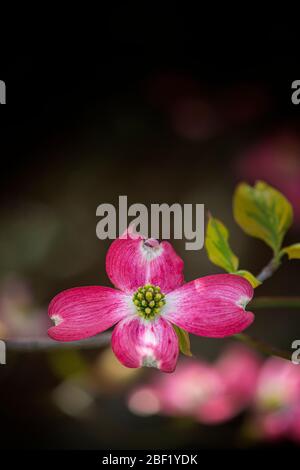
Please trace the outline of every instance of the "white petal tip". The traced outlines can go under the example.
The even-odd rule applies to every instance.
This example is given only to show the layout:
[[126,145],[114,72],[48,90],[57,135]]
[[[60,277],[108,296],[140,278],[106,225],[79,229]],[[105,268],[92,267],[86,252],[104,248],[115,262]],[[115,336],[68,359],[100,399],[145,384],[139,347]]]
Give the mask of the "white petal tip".
[[147,367],[159,368],[157,360],[153,357],[149,356],[147,356],[143,358],[143,361],[142,366]]
[[237,303],[237,305],[241,306],[245,311],[246,305],[250,302],[251,298],[243,296],[244,297],[241,297]]
[[61,316],[56,314],[55,314],[51,316],[51,320],[52,320],[55,326],[57,326],[61,323],[62,323],[63,320]]

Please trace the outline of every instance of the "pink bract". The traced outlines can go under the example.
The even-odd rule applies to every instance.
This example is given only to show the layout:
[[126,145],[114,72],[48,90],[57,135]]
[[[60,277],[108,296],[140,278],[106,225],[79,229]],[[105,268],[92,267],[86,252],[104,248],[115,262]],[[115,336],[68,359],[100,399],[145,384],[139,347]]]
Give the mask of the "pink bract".
[[[250,325],[255,317],[244,308],[253,296],[253,289],[247,280],[236,275],[224,274],[203,277],[183,285],[183,262],[169,242],[146,239],[129,229],[121,237],[112,243],[107,253],[106,264],[107,275],[116,288],[96,286],[79,287],[66,290],[54,297],[49,306],[49,315],[55,324],[48,332],[53,339],[61,341],[69,341],[83,339],[97,334],[117,324],[112,334],[112,349],[121,363],[128,367],[154,366],[166,372],[171,372],[175,369],[179,352],[178,339],[171,324],[175,324],[196,335],[211,337],[224,337],[238,333]],[[133,296],[139,288],[147,285],[158,286],[163,296],[164,302],[152,318],[144,318],[138,311],[133,301]]]

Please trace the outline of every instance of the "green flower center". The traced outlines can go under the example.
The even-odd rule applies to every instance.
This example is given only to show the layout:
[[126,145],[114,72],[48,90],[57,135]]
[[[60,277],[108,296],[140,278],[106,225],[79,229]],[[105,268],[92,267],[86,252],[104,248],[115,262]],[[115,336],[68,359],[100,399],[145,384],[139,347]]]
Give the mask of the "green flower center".
[[166,303],[165,296],[161,291],[160,287],[148,284],[137,290],[133,296],[133,303],[135,304],[138,314],[145,319],[152,320],[156,316],[160,314],[162,308]]

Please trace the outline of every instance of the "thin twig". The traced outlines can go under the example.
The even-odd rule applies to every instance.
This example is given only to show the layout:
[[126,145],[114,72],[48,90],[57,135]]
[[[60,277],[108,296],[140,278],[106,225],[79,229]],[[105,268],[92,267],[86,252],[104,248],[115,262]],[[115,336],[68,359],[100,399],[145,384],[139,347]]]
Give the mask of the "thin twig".
[[253,338],[248,335],[244,334],[238,334],[234,336],[237,340],[241,341],[249,346],[262,353],[269,356],[276,356],[284,359],[291,360],[291,357],[292,353],[288,351],[281,350],[266,343],[260,340]]
[[9,350],[26,351],[69,349],[79,348],[82,349],[89,349],[101,347],[108,345],[110,341],[111,337],[111,333],[104,333],[97,336],[77,341],[65,342],[55,341],[48,337],[24,338],[17,338],[13,339],[5,340],[5,344]]
[[282,296],[266,297],[262,296],[260,297],[255,297],[248,306],[249,309],[264,309],[273,308],[271,309],[277,308],[300,309],[300,297],[286,297]]
[[260,272],[256,277],[260,282],[263,282],[271,277],[279,267],[280,265],[280,261],[276,258],[275,257],[270,260],[270,261]]

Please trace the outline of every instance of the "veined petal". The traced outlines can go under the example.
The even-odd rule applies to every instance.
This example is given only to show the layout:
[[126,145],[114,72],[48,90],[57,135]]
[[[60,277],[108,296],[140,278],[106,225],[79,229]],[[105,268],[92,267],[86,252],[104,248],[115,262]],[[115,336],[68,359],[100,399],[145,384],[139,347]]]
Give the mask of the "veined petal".
[[160,317],[152,321],[143,321],[139,316],[134,316],[123,319],[115,328],[112,337],[112,348],[116,356],[123,365],[132,368],[137,368],[142,366],[155,367],[165,372],[171,372],[175,369],[179,352],[178,341],[177,336],[172,326],[166,321]]
[[88,286],[69,289],[62,292],[53,298],[49,306],[48,312],[50,317],[56,325],[48,330],[49,336],[56,340],[65,341],[70,341],[77,340],[93,336],[107,329],[134,311],[134,306],[130,297],[120,291],[108,287],[94,286]]
[[160,243],[154,239],[145,239],[128,231],[112,243],[108,251],[106,259],[106,267],[107,273],[112,283],[118,288],[126,292],[134,292],[137,288],[147,284],[159,285],[163,293],[167,293],[182,285],[183,281],[183,261],[176,253],[171,244],[165,241]]
[[170,293],[166,297],[166,303],[163,313],[164,317],[175,324],[189,332],[200,336],[213,337],[223,337],[233,335],[239,333],[251,324],[254,318],[254,314],[245,310],[245,306],[251,299],[253,295],[253,288],[247,280],[239,276],[230,274],[220,274],[200,278],[186,284]]

